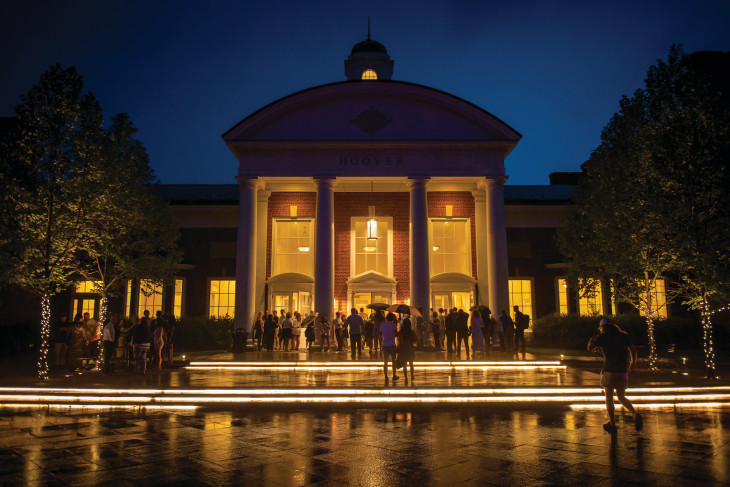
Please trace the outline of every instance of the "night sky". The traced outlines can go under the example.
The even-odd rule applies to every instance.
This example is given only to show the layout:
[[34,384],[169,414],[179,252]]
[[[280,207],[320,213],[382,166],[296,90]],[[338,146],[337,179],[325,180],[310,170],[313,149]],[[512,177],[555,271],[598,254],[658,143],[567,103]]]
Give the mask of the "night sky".
[[11,0],[0,3],[0,116],[12,116],[14,106],[51,63],[76,66],[85,78],[85,88],[97,95],[107,119],[117,112],[128,112],[151,157],[151,164],[162,183],[233,183],[238,164],[221,139],[222,134],[251,112],[284,96],[309,87],[345,79],[343,64],[353,45],[367,37],[367,16],[371,16],[372,38],[384,44],[395,63],[393,79],[418,83],[457,95],[491,112],[524,136],[506,161],[509,184],[547,184],[550,171],[577,171],[599,142],[602,128],[617,109],[620,97],[641,87],[648,67],[659,58],[665,58],[672,43],[681,43],[688,52],[700,50],[730,50],[730,1],[647,1],[613,2],[559,1],[329,2],[307,1],[268,2],[56,1],[27,2]]

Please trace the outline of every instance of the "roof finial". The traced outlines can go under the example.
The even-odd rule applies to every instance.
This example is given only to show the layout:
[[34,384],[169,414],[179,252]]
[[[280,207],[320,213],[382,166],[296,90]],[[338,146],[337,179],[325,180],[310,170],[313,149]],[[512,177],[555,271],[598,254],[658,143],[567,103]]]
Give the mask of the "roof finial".
[[367,39],[369,40],[371,39],[370,28],[370,18],[368,15],[368,30]]

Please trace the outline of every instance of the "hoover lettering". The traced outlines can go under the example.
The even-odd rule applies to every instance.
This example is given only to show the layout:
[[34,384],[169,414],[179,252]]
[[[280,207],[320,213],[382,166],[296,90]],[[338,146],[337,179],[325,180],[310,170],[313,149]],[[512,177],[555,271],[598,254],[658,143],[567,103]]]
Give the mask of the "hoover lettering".
[[381,156],[359,157],[351,157],[341,156],[339,159],[339,166],[346,166],[404,166],[404,161],[402,156]]

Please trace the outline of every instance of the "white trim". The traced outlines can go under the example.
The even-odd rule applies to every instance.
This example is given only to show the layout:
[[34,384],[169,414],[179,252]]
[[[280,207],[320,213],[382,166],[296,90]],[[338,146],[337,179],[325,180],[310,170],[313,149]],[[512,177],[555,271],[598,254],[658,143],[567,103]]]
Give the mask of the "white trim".
[[390,304],[396,303],[396,292],[397,280],[374,271],[367,271],[359,275],[350,278],[347,282],[347,296],[348,310],[352,308],[353,304],[353,293],[367,293],[390,294]]
[[289,217],[276,217],[271,219],[272,223],[272,233],[271,256],[271,270],[272,276],[276,276],[275,272],[276,268],[276,253],[277,223],[286,221],[290,222],[307,223],[310,225],[310,246],[309,255],[311,275],[313,276],[314,267],[315,241],[314,229],[315,219],[314,217],[299,217],[295,218]]

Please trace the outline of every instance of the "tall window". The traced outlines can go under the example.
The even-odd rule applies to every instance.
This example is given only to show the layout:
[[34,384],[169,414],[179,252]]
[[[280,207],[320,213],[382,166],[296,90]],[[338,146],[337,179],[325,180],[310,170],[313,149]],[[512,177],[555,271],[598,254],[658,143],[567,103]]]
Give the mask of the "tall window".
[[131,318],[132,314],[132,310],[131,306],[132,306],[131,300],[132,296],[132,281],[128,279],[127,283],[126,298],[126,305],[125,307],[126,311],[126,315]]
[[235,280],[210,280],[209,309],[209,316],[222,317],[227,316],[234,317],[235,305]]
[[173,310],[173,314],[176,318],[180,318],[182,315],[182,309],[183,287],[183,279],[176,279],[174,282],[174,291]]
[[[665,281],[662,279],[656,279],[652,284],[649,291],[651,295],[651,310],[654,311],[653,316],[656,318],[662,318],[666,319],[668,316],[666,302]],[[646,293],[643,293],[642,299],[647,302]],[[642,312],[642,316],[647,314]]]
[[559,314],[563,315],[567,315],[569,312],[568,298],[568,294],[567,279],[558,279],[557,282],[558,304],[558,308]]
[[593,292],[579,298],[579,311],[581,315],[586,316],[603,315],[604,313],[602,296],[603,292],[601,282],[597,280],[589,280],[595,284]]
[[469,220],[439,220],[433,219],[431,223],[431,274],[435,275],[447,272],[453,272],[471,275],[470,266],[470,231]]
[[140,284],[138,316],[142,317],[145,310],[150,311],[150,315],[154,317],[157,311],[162,311],[162,296],[163,288],[162,284],[156,284],[149,280],[141,280]]
[[[509,291],[510,307],[519,306],[519,310],[526,315],[530,315],[534,320],[532,299],[531,280],[527,279],[510,279],[508,282]],[[493,315],[497,314],[501,310],[492,310]],[[508,313],[512,313],[512,310],[508,310]]]
[[374,271],[387,276],[391,275],[390,257],[391,249],[389,231],[391,220],[390,218],[378,218],[376,221],[376,235],[374,241],[368,241],[368,218],[352,218],[352,230],[354,238],[353,245],[353,270],[352,275],[359,275],[368,271]]
[[312,259],[313,253],[312,230],[312,220],[274,220],[273,241],[273,275],[285,273],[299,273],[312,276]]
[[362,74],[362,80],[377,80],[377,73],[372,69],[366,69]]

